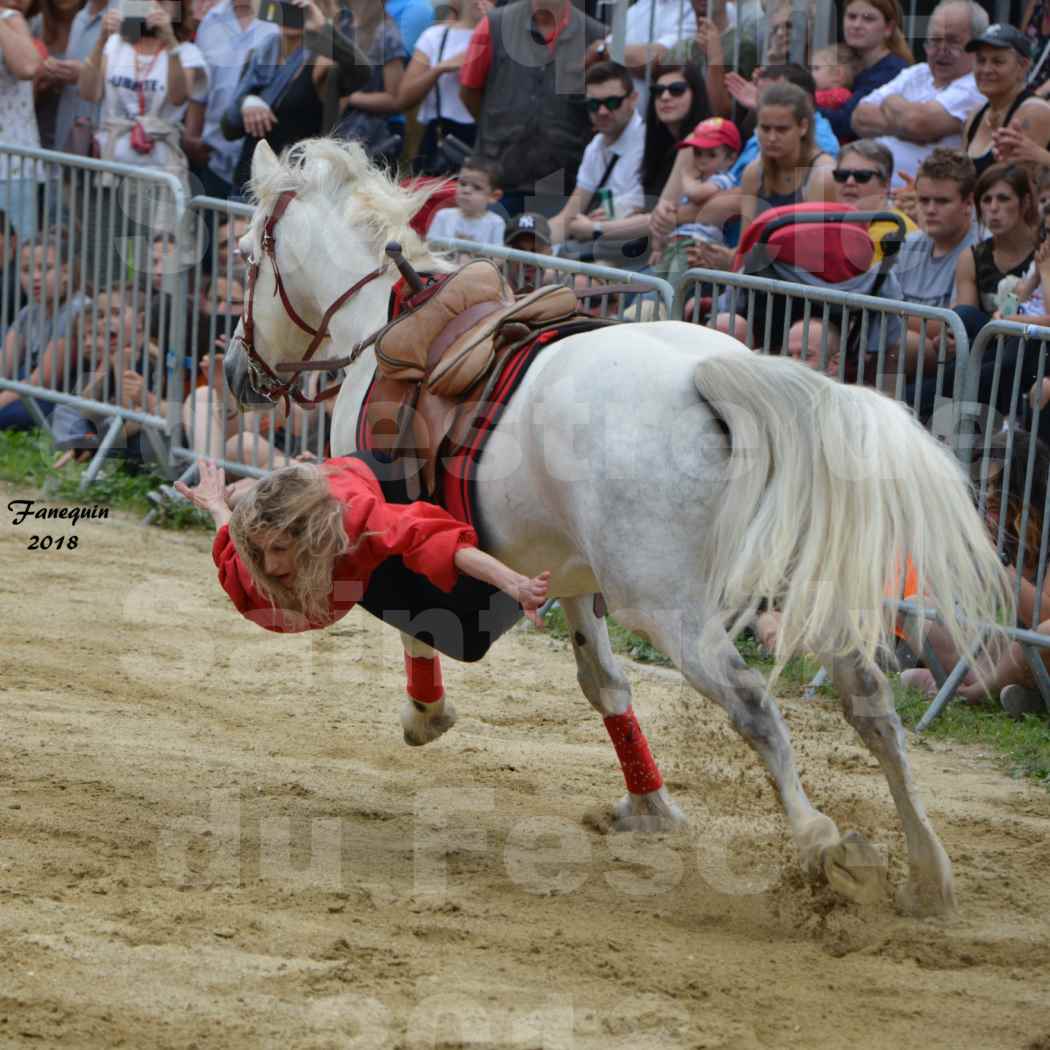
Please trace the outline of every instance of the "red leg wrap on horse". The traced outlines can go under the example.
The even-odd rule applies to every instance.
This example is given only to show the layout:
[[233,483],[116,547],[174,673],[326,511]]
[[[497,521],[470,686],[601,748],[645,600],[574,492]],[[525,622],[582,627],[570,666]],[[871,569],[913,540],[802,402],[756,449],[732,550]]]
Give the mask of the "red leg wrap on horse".
[[643,794],[657,790],[663,785],[662,777],[653,759],[645,736],[631,707],[624,714],[605,717],[604,723],[614,746],[624,775],[628,791],[633,794]]
[[406,691],[411,699],[424,703],[435,702],[443,698],[444,694],[440,661],[436,654],[434,658],[412,657],[406,651],[404,655],[407,680]]

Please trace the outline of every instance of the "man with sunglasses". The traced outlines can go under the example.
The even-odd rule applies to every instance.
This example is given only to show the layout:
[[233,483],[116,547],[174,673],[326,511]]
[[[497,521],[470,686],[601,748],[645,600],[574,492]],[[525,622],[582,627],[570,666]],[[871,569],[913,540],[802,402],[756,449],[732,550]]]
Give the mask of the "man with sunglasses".
[[[587,73],[585,85],[586,106],[595,134],[585,149],[578,173],[576,186],[565,205],[550,222],[552,237],[557,245],[571,238],[591,249],[585,253],[593,256],[593,242],[603,236],[617,236],[620,221],[643,209],[644,197],[641,181],[641,168],[645,143],[645,126],[636,108],[638,98],[630,72],[625,67],[609,62],[593,65]],[[603,195],[611,199],[613,215],[597,203],[598,191],[607,191]],[[561,254],[582,254],[578,250]]]
[[970,40],[982,35],[989,25],[988,13],[975,0],[942,0],[930,17],[925,46],[928,61],[906,68],[891,81],[867,95],[854,111],[851,127],[860,138],[879,138],[893,153],[895,167],[894,188],[902,187],[913,178],[924,160],[937,146],[956,150],[961,144],[961,131],[968,115],[985,102],[972,77],[973,55],[965,49]]

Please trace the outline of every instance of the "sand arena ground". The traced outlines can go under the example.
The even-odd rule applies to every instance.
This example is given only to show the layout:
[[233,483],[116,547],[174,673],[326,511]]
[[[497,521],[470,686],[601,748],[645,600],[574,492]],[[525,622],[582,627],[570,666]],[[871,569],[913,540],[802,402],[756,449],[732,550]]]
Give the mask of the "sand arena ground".
[[[403,673],[397,638],[360,613],[311,636],[277,637],[239,620],[214,581],[207,536],[143,529],[126,517],[77,523],[77,551],[27,551],[31,532],[73,533],[66,523],[11,528],[6,513],[0,533],[0,586],[4,608],[0,788],[0,1047],[344,1048],[493,1047],[526,1050],[759,1050],[923,1047],[930,1050],[1049,1050],[1050,1041],[1050,795],[1001,774],[986,754],[936,742],[912,743],[918,778],[954,863],[962,915],[952,922],[905,920],[890,906],[862,912],[803,882],[775,800],[756,761],[717,708],[688,691],[675,674],[630,665],[635,704],[671,789],[693,822],[690,835],[605,836],[593,811],[619,796],[623,784],[604,731],[577,689],[568,647],[530,631],[515,631],[479,666],[446,665],[446,681],[461,721],[427,749],[405,747],[398,722]],[[883,778],[830,700],[783,702],[806,785],[831,817],[888,847],[895,881],[903,879],[903,842]]]

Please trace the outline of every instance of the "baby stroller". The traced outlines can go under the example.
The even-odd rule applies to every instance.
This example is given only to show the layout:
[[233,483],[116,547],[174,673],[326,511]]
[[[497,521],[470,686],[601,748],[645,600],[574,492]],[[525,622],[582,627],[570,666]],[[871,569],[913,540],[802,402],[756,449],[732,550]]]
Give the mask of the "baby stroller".
[[[769,209],[752,222],[744,233],[734,259],[733,272],[818,288],[833,288],[841,292],[898,299],[902,293],[891,271],[906,231],[902,218],[893,212],[858,212],[847,206],[813,203]],[[773,291],[727,287],[717,299],[717,311],[745,317],[748,323],[747,344],[768,353],[784,353],[791,325],[807,319],[806,302],[801,298]],[[900,339],[900,321],[893,317],[871,320],[847,306],[817,304],[810,305],[808,320],[840,329],[840,345],[846,358],[846,378],[852,380],[865,373],[881,346],[895,346]],[[703,301],[692,307],[686,306],[685,320],[698,320]],[[885,231],[876,240],[871,231],[873,224]]]

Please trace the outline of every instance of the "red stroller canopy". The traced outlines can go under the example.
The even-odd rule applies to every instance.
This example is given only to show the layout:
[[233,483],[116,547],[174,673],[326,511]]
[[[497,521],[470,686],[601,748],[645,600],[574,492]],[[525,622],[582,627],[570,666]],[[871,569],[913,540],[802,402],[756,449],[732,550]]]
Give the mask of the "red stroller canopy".
[[799,214],[839,213],[857,210],[848,205],[819,203],[807,203],[770,209],[762,213],[749,225],[740,242],[733,265],[733,270],[754,274],[763,270],[774,260],[782,266],[806,271],[821,282],[838,285],[870,270],[875,257],[875,248],[865,222],[861,225],[839,220],[786,225],[767,233],[771,225]]

